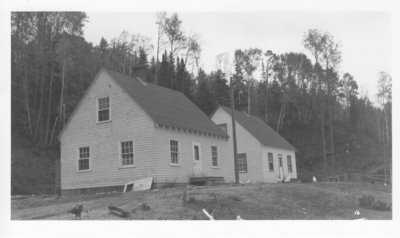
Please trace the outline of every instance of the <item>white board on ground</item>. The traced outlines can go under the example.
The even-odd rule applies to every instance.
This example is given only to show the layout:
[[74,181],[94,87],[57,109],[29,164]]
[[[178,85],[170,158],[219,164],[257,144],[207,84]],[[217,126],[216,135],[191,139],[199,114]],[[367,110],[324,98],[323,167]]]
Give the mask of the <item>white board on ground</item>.
[[[126,183],[124,187],[124,193],[126,192],[132,191],[130,192],[136,191],[147,190],[151,189],[151,186],[153,181],[153,177],[149,177],[142,179]],[[127,191],[128,186],[132,188],[128,190],[130,191]]]

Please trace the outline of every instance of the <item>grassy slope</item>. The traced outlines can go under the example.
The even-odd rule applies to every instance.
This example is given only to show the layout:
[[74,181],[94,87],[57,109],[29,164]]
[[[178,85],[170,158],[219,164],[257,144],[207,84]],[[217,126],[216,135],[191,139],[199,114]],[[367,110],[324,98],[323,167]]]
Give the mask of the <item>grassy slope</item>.
[[55,185],[54,181],[55,175],[55,169],[54,165],[55,159],[59,157],[58,149],[55,147],[40,148],[32,146],[25,138],[16,132],[12,135],[11,158],[11,194],[54,194]]
[[[344,123],[336,123],[334,126],[334,137],[336,171],[350,171],[354,170],[361,171],[365,171],[374,166],[383,164],[381,153],[382,149],[374,135],[364,130],[358,130]],[[282,133],[284,137],[288,139],[298,150],[296,156],[298,167],[299,178],[303,181],[311,180],[312,176],[322,172],[322,155],[321,132],[318,124],[313,126],[298,126],[288,129]],[[326,128],[327,138],[327,151],[329,151],[329,143],[328,128]],[[332,166],[329,154],[327,157],[329,166]],[[346,152],[347,148],[349,153]]]
[[[388,211],[376,211],[358,208],[357,198],[362,195],[372,195],[377,199],[391,203],[391,195],[390,188],[377,185],[365,184],[341,184],[319,183],[317,184],[266,184],[242,186],[225,185],[205,187],[182,187],[168,188],[123,194],[117,194],[84,196],[77,198],[53,198],[34,197],[26,199],[12,199],[12,219],[61,219],[65,220],[74,219],[74,216],[65,212],[80,203],[89,211],[83,215],[83,219],[123,219],[108,213],[107,205],[117,206],[132,213],[128,219],[171,219],[175,220],[186,219],[194,220],[199,219],[207,219],[200,209],[215,210],[213,214],[216,220],[234,220],[238,214],[244,219],[259,219],[263,220],[280,219],[354,219],[362,217],[369,219],[391,219],[392,213]],[[144,202],[152,208],[148,211],[143,211],[137,208]],[[353,215],[356,209],[360,210],[361,216]],[[185,190],[187,191],[186,200],[183,199]]]

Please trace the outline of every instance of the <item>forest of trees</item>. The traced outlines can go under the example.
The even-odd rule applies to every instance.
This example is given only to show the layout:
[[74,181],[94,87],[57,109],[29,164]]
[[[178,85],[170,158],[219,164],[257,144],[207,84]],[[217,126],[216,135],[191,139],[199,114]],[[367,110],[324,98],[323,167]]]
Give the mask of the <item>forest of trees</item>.
[[[201,47],[199,35],[185,32],[178,14],[157,13],[156,18],[157,44],[153,45],[149,37],[124,31],[109,42],[102,37],[96,45],[86,41],[83,35],[83,27],[88,18],[84,12],[14,12],[11,16],[11,39],[12,167],[13,179],[22,181],[23,173],[19,168],[21,161],[29,160],[29,150],[43,156],[43,151],[52,151],[49,161],[57,160],[59,151],[58,135],[93,78],[101,67],[109,68],[131,76],[136,66],[145,66],[147,70],[147,81],[182,92],[209,116],[220,105],[230,106],[230,90],[232,81],[236,109],[258,116],[282,135],[297,148],[297,160],[300,176],[306,177],[312,173],[324,174],[329,172],[347,170],[362,170],[374,165],[384,164],[385,172],[391,173],[392,128],[391,123],[391,76],[386,71],[377,75],[378,92],[375,105],[367,96],[359,94],[357,82],[350,72],[340,75],[338,71],[342,56],[340,46],[332,34],[314,29],[307,30],[302,40],[304,51],[312,55],[312,60],[303,52],[274,53],[270,50],[253,48],[237,49],[231,56],[227,53],[216,52],[216,66],[214,71],[207,73],[200,67]],[[261,72],[262,80],[256,80],[255,72]],[[22,155],[15,152],[22,148],[28,151]],[[23,191],[16,184],[13,189]]]

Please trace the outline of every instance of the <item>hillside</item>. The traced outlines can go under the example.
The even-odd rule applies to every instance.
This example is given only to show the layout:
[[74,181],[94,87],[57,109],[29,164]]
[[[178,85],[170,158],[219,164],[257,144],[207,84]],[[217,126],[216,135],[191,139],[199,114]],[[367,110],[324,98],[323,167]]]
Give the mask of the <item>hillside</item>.
[[16,131],[12,134],[11,159],[11,194],[55,194],[55,159],[59,157],[59,150],[57,145],[50,147],[38,147],[31,144],[28,140],[24,138],[22,134]]
[[[50,147],[39,147],[31,145],[17,130],[12,137],[12,194],[54,194],[55,174],[55,161],[59,156],[59,149],[57,145]],[[354,170],[362,172],[367,170],[372,166],[382,164],[381,153],[382,149],[377,141],[372,134],[364,130],[359,130],[340,124],[335,124],[335,135],[336,171],[352,171]],[[311,181],[312,176],[321,174],[321,170],[322,164],[320,131],[316,127],[292,126],[281,133],[298,150],[296,156],[298,168],[299,180],[306,182]],[[345,152],[349,147],[349,153]]]
[[[366,172],[370,167],[383,164],[382,153],[382,149],[381,145],[374,135],[368,131],[355,128],[344,123],[336,122],[334,126],[335,159],[336,167],[335,171],[328,153],[327,157],[330,172],[337,171],[353,171]],[[319,125],[301,126],[296,125],[283,131],[282,134],[297,149],[296,156],[298,167],[299,178],[303,181],[310,181],[313,175],[320,175],[322,172],[322,155],[321,134]]]

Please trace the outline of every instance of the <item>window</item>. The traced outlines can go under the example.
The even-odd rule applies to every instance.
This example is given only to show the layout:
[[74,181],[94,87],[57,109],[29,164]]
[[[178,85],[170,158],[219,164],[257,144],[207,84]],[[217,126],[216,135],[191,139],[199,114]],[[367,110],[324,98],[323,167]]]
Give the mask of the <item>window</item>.
[[274,171],[273,155],[273,154],[274,153],[268,153],[268,159],[269,171],[272,172]]
[[217,146],[211,146],[212,162],[212,166],[214,167],[218,167],[218,151]]
[[179,154],[178,141],[176,140],[170,140],[170,144],[171,160],[171,164],[178,164],[179,162]]
[[99,98],[98,101],[98,122],[101,122],[110,120],[110,102],[109,97],[105,97],[103,98]]
[[89,170],[90,169],[89,167],[90,151],[89,147],[80,147],[79,150],[78,168],[79,171]]
[[121,156],[122,166],[129,166],[134,165],[134,160],[133,145],[133,141],[124,141],[126,142],[121,142]]
[[288,172],[291,173],[292,173],[292,163],[291,156],[289,155],[287,155]]
[[279,166],[279,167],[283,167],[282,159],[282,155],[280,154],[278,154]]
[[225,123],[223,124],[218,124],[217,126],[221,128],[226,134],[227,132],[227,124]]
[[199,159],[200,161],[200,155],[199,146],[198,145],[194,145],[194,155],[195,155],[194,159],[198,161]]
[[247,173],[247,162],[246,153],[240,153],[242,154],[237,154],[237,160],[238,172],[243,173]]

